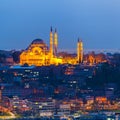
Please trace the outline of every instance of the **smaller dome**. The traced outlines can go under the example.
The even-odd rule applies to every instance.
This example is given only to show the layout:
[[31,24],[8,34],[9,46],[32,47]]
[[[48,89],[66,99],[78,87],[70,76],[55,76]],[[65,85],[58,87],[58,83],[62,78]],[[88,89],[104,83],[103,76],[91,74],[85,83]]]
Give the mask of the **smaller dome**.
[[43,40],[41,39],[37,39],[33,40],[31,44],[45,44]]

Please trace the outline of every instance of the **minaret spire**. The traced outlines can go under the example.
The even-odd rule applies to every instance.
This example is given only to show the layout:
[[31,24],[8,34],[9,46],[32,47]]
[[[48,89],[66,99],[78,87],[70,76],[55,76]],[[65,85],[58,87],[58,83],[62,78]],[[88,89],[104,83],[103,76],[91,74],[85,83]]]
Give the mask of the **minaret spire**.
[[57,29],[55,27],[54,38],[54,55],[57,56],[58,43],[58,38]]
[[55,33],[57,33],[57,29],[55,27]]
[[78,63],[82,63],[83,61],[83,44],[82,40],[78,39],[77,46],[77,59]]
[[51,25],[50,32],[52,32],[52,27]]
[[50,53],[50,57],[53,57],[53,35],[52,31],[52,27],[51,25],[50,34],[50,48],[49,49]]

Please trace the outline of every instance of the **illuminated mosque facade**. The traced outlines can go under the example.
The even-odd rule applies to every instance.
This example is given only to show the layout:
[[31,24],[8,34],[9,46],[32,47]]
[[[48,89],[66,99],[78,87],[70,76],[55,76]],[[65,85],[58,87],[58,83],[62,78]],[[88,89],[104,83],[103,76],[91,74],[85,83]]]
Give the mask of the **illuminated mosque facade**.
[[[77,47],[77,57],[73,58],[71,58],[67,59],[67,61],[63,58],[58,56],[58,35],[56,30],[56,28],[54,33],[53,34],[52,28],[51,26],[50,35],[50,39],[49,44],[50,44],[48,48],[47,44],[41,39],[36,39],[32,41],[32,42],[27,49],[22,52],[20,56],[20,64],[23,65],[25,64],[39,66],[43,66],[56,65],[69,63],[73,64],[77,64],[82,63],[83,59],[83,45],[82,41],[78,40]],[[70,62],[73,61],[75,62]]]

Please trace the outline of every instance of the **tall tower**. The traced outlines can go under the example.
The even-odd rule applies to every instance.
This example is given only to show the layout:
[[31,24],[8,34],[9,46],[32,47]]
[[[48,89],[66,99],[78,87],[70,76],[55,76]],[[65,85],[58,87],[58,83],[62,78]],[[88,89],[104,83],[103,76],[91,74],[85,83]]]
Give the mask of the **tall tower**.
[[49,47],[50,54],[50,58],[53,57],[53,37],[52,28],[51,26],[50,35],[50,49]]
[[78,63],[82,63],[83,61],[83,44],[82,40],[79,40],[78,38],[77,47],[77,61]]
[[54,55],[57,56],[58,43],[58,39],[57,30],[55,28],[54,39]]

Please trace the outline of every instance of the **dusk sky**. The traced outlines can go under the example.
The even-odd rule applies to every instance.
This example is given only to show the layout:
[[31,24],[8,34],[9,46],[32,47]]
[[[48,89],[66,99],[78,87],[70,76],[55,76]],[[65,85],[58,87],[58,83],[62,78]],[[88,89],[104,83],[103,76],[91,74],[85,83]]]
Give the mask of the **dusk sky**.
[[57,28],[59,41],[58,45],[59,49],[76,49],[76,45],[78,37],[82,39],[84,44],[84,48],[87,49],[120,49],[120,0],[0,0],[0,49],[3,50],[10,49],[8,50],[15,49],[24,49],[28,47],[28,46],[32,41],[33,40],[37,38],[41,38],[42,39],[49,45],[49,35],[50,27]]

